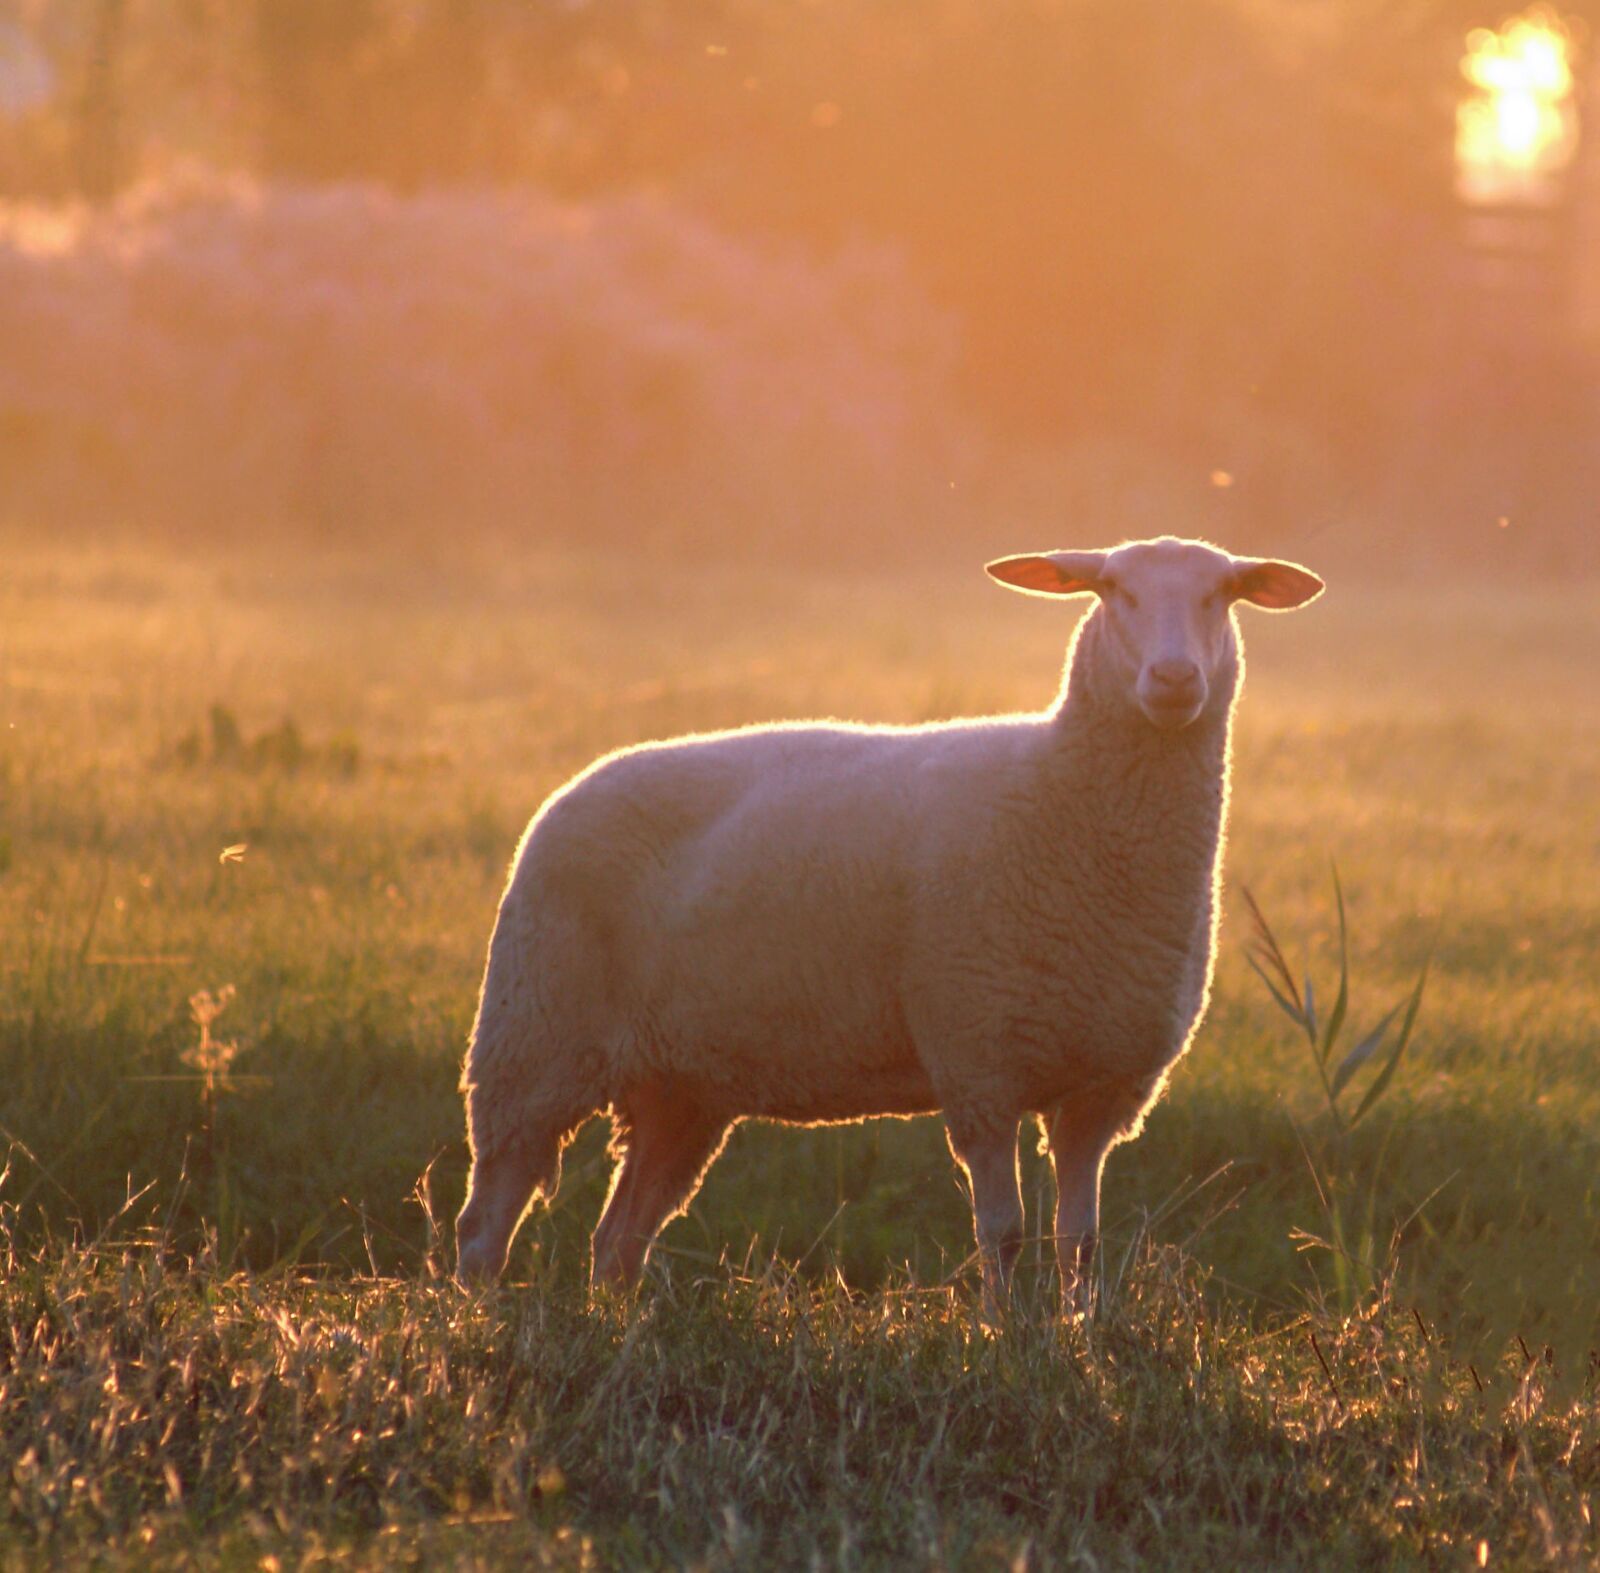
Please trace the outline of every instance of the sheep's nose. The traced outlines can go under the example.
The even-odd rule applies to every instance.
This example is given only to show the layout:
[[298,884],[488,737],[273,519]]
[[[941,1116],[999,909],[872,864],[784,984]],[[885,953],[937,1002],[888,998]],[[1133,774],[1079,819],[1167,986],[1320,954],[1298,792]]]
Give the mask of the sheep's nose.
[[1149,675],[1161,687],[1176,691],[1191,690],[1197,687],[1200,681],[1200,672],[1196,663],[1186,659],[1169,659],[1155,662],[1149,668]]

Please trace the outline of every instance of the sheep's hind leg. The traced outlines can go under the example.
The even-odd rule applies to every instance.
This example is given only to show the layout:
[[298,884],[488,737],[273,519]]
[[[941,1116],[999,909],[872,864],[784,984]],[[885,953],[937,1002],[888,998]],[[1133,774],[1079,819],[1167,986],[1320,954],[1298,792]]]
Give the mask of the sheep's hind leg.
[[558,1122],[519,1133],[490,1153],[475,1151],[466,1203],[457,1221],[457,1280],[464,1285],[493,1282],[504,1269],[510,1244],[537,1192],[549,1202],[559,1186],[562,1146],[567,1133]]
[[592,1283],[636,1284],[655,1237],[666,1222],[687,1207],[705,1171],[720,1150],[728,1126],[710,1114],[679,1085],[663,1080],[631,1089],[618,1107],[621,1157],[602,1218],[593,1238]]
[[986,1125],[970,1125],[953,1118],[947,1120],[947,1137],[953,1154],[968,1176],[974,1213],[975,1229],[983,1273],[985,1312],[993,1319],[999,1317],[1008,1301],[1013,1270],[1022,1248],[1024,1220],[1018,1165],[1018,1135],[1016,1122],[1000,1129]]

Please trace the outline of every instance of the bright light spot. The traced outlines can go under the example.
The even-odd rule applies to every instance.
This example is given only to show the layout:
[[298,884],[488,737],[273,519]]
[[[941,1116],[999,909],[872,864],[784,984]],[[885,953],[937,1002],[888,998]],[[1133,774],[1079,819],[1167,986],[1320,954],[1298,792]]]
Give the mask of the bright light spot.
[[31,258],[65,255],[77,246],[87,225],[89,213],[83,204],[33,205],[25,203],[0,202],[0,238],[8,246]]
[[831,129],[838,125],[842,117],[842,111],[839,105],[831,101],[824,101],[815,105],[811,112],[810,119],[812,125],[819,129]]
[[1213,487],[1225,489],[1231,487],[1234,483],[1234,476],[1229,472],[1222,469],[1216,469],[1211,472],[1209,479]]
[[1515,160],[1526,161],[1536,155],[1545,133],[1545,110],[1532,94],[1509,90],[1495,99],[1495,127],[1500,146]]
[[1573,92],[1570,33],[1557,12],[1538,5],[1495,30],[1476,28],[1467,35],[1461,70],[1473,91],[1458,107],[1456,141],[1457,184],[1461,197],[1475,203],[1536,202],[1547,197],[1550,179],[1566,167],[1575,152],[1578,128]]

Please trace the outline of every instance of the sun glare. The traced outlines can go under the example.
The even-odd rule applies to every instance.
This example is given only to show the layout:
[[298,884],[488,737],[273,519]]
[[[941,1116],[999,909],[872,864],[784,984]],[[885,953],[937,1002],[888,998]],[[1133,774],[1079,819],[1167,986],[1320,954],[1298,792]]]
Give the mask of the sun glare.
[[1477,28],[1468,33],[1460,69],[1471,89],[1458,108],[1456,146],[1458,189],[1464,200],[1477,203],[1548,201],[1551,181],[1572,161],[1578,134],[1570,32],[1557,13],[1541,6],[1506,21],[1499,29]]

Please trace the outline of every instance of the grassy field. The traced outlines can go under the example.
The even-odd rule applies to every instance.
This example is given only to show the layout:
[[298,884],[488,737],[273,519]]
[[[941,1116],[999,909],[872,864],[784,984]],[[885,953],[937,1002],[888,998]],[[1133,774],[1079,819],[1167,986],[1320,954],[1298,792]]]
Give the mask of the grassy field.
[[[1590,587],[1472,590],[1354,577],[1297,617],[1250,619],[1222,958],[1211,1016],[1141,1141],[1113,1155],[1106,1182],[1108,1310],[1097,1327],[1061,1329],[1036,1312],[998,1339],[974,1325],[968,1210],[932,1120],[813,1132],[745,1127],[663,1245],[641,1308],[582,1309],[583,1250],[604,1186],[603,1131],[580,1137],[557,1208],[529,1222],[512,1258],[517,1288],[471,1306],[438,1280],[466,1163],[455,1077],[500,882],[522,822],[550,788],[606,747],[697,728],[816,713],[903,721],[1043,703],[1053,689],[1070,617],[988,587],[973,562],[852,578],[557,557],[387,565],[268,557],[205,562],[11,547],[0,593],[0,1129],[10,1156],[0,1200],[9,1252],[0,1325],[0,1563],[73,1560],[96,1548],[112,1566],[330,1557],[358,1563],[1060,1566],[1206,1562],[1499,1564],[1594,1557],[1588,1500],[1600,1462],[1584,1371],[1600,1295],[1600,975],[1600,596]],[[1383,1103],[1336,1153],[1309,1054],[1245,966],[1244,883],[1328,999],[1336,964],[1328,863],[1337,859],[1349,906],[1353,1016],[1368,1026],[1433,962],[1416,1041]],[[239,1052],[208,1091],[191,997],[233,989],[210,1032]],[[1345,1276],[1324,1249],[1331,1196],[1371,1243]],[[1030,1205],[1045,1164],[1024,1154]]]

